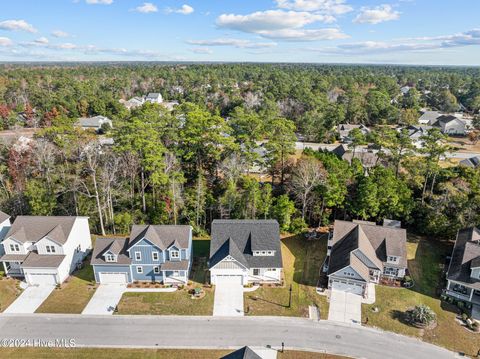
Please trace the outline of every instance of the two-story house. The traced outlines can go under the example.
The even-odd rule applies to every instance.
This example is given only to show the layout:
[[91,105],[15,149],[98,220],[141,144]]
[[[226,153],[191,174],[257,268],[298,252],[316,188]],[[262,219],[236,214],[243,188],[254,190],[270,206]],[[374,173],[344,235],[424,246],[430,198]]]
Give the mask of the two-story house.
[[244,285],[254,282],[280,283],[282,276],[282,258],[280,240],[279,223],[275,220],[213,220],[211,230],[211,237],[209,267],[211,274],[211,283],[216,284],[219,279],[230,279]]
[[88,222],[88,217],[50,216],[18,216],[8,230],[1,244],[5,253],[1,258],[6,276],[19,277],[24,277],[26,282],[31,285],[47,284],[52,285],[61,284],[82,262],[91,249],[91,240]]
[[148,93],[148,94],[145,99],[146,102],[155,103],[159,104],[163,102],[163,98],[161,94],[159,93]]
[[459,230],[457,236],[451,259],[447,273],[447,281],[446,294],[452,297],[475,304],[480,305],[480,229],[474,227]]
[[184,225],[133,225],[129,238],[98,238],[93,253],[91,263],[93,267],[96,281],[103,284],[114,283],[129,283],[135,281],[145,281],[162,282],[166,284],[187,284],[192,262],[192,227]]
[[334,230],[328,241],[326,267],[329,280],[328,287],[350,292],[364,296],[368,296],[368,283],[379,283],[381,277],[400,279],[404,277],[407,267],[406,244],[406,230],[399,227],[399,223],[387,220],[382,227],[373,222],[359,221],[352,222],[336,220],[334,224]]

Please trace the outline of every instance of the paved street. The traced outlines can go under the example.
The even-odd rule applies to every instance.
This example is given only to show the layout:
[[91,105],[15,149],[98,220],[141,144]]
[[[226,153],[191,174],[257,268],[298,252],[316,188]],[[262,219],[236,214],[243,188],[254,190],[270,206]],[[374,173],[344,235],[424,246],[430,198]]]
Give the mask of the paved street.
[[55,286],[51,285],[39,285],[37,286],[27,286],[21,294],[4,312],[7,313],[34,313],[37,309],[48,297],[55,288]]
[[17,315],[1,314],[0,319],[0,331],[6,339],[36,339],[49,340],[58,338],[75,339],[78,346],[148,347],[163,348],[232,348],[248,345],[259,347],[269,345],[278,348],[284,342],[287,349],[305,349],[372,359],[396,358],[394,359],[434,359],[453,358],[454,354],[446,350],[415,339],[362,327],[323,321],[313,321],[301,318],[259,317],[228,318],[222,317],[152,316],[115,316],[61,315]]

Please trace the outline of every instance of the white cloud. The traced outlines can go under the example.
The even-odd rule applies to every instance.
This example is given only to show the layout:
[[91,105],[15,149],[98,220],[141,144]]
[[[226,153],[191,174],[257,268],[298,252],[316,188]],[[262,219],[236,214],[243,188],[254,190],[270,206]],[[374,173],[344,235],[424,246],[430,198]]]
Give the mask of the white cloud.
[[395,20],[399,19],[401,13],[393,10],[392,5],[384,4],[373,8],[362,7],[360,12],[354,20],[355,23],[362,23],[377,24],[383,22]]
[[40,44],[48,44],[49,42],[48,38],[45,37],[41,37],[37,39],[33,42]]
[[60,30],[56,30],[52,32],[51,35],[57,38],[64,38],[69,36],[70,35],[66,32]]
[[346,13],[352,11],[353,9],[350,5],[346,4],[346,0],[275,0],[279,8],[300,11],[312,11],[319,12],[327,14],[338,15]]
[[12,46],[13,44],[12,40],[6,37],[0,37],[0,46]]
[[329,15],[315,14],[307,12],[286,11],[278,10],[269,10],[256,12],[246,15],[223,14],[218,17],[216,22],[219,27],[232,29],[250,33],[259,33],[292,28],[300,28],[306,25],[317,22],[331,22],[336,20]]
[[182,7],[177,9],[171,8],[169,8],[165,9],[165,12],[168,13],[176,13],[186,15],[188,15],[194,12],[194,8],[186,4],[185,4],[181,6]]
[[0,22],[0,29],[10,31],[24,31],[32,33],[38,32],[37,31],[32,25],[28,23],[24,20],[6,20]]
[[193,48],[189,50],[193,52],[193,53],[200,54],[211,54],[214,52],[211,49],[207,48]]
[[113,0],[86,0],[86,3],[89,4],[96,4],[109,5],[113,3]]
[[146,2],[147,3],[143,3],[143,5],[139,6],[134,9],[136,12],[145,13],[151,13],[158,12],[158,10],[157,6],[152,3]]
[[274,31],[269,31],[260,33],[263,37],[280,40],[289,41],[312,41],[329,40],[333,40],[349,38],[350,37],[337,28],[324,28],[320,29],[285,29]]
[[274,42],[253,42],[249,40],[237,39],[232,39],[218,38],[220,39],[206,40],[191,40],[187,42],[190,44],[200,46],[230,46],[240,48],[268,48],[275,47],[277,44]]

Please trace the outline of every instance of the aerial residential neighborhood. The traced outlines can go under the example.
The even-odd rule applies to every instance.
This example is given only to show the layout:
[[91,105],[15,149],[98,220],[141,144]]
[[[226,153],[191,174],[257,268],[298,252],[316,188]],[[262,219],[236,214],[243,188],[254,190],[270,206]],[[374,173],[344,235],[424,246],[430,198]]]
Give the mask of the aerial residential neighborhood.
[[64,0],[48,1],[2,1],[0,19],[0,359],[134,359],[223,359],[415,359],[480,358],[480,5],[479,1],[283,0],[235,1],[195,0]]

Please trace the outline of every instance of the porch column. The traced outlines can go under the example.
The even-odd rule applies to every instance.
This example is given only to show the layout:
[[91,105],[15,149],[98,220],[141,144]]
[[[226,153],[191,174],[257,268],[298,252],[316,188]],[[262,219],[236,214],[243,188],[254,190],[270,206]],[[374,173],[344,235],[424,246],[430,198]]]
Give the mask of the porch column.
[[471,290],[469,301],[471,302],[472,300],[473,295],[474,291],[474,290],[472,287]]
[[7,275],[8,274],[6,264],[5,262],[1,262],[3,263],[4,271],[5,275]]

